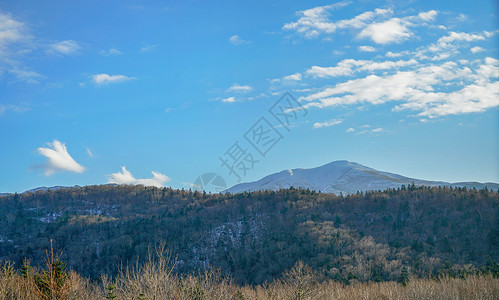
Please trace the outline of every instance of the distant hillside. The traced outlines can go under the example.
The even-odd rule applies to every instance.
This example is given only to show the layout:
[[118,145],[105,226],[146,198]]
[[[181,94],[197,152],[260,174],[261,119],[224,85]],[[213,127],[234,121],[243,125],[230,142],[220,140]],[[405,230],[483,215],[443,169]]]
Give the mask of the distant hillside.
[[410,178],[395,174],[376,170],[354,162],[342,160],[333,162],[316,168],[306,169],[298,169],[286,170],[269,175],[257,181],[238,184],[228,189],[227,192],[232,193],[238,193],[247,191],[272,190],[286,189],[291,187],[307,189],[319,192],[340,194],[338,193],[350,194],[358,191],[379,190],[385,190],[391,188],[398,188],[402,185],[408,185],[413,183],[417,186],[448,186],[474,188],[481,189],[485,187],[496,190],[499,189],[499,184],[495,183],[487,183],[467,182],[451,183],[440,181],[429,181]]
[[432,188],[408,186],[383,192],[371,192],[339,196],[295,189],[222,195],[142,186],[113,186],[106,185],[39,191],[0,197],[0,259],[14,260],[19,268],[23,257],[29,257],[35,265],[42,263],[50,239],[54,239],[54,246],[71,267],[81,274],[97,278],[102,274],[116,274],[119,265],[133,264],[146,258],[149,248],[162,241],[177,259],[176,272],[187,273],[212,266],[232,275],[238,283],[260,283],[274,279],[300,259],[326,277],[345,282],[376,280],[399,280],[410,273],[419,276],[435,275],[440,272],[461,272],[492,266],[499,261],[499,195],[496,191],[459,188]]

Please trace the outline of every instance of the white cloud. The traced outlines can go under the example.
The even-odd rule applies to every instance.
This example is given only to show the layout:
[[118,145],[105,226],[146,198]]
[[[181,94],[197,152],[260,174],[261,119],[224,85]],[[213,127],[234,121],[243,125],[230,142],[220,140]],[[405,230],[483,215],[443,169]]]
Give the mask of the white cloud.
[[86,150],[89,157],[94,158],[95,156],[91,149],[88,147],[86,147]]
[[412,33],[408,28],[406,23],[402,20],[398,18],[393,18],[389,20],[381,23],[375,23],[371,24],[361,31],[358,36],[360,38],[369,38],[376,43],[381,44],[386,44],[396,42],[400,42],[410,37]]
[[412,59],[406,61],[402,60],[396,61],[387,61],[377,62],[370,60],[366,60],[344,59],[338,63],[335,67],[325,67],[313,66],[305,72],[307,73],[305,74],[315,77],[323,78],[328,77],[347,76],[352,75],[357,72],[368,71],[370,72],[378,70],[384,70],[405,67],[419,63],[416,60]]
[[285,76],[281,78],[269,79],[269,82],[272,84],[279,84],[281,83],[287,85],[291,84],[295,84],[297,82],[302,80],[303,76],[301,73],[298,72],[293,74]]
[[299,99],[310,102],[304,107],[317,107],[321,108],[339,105],[348,105],[366,102],[373,104],[380,104],[392,101],[399,101],[404,102],[392,108],[396,111],[407,110],[419,111],[418,116],[433,118],[440,116],[484,111],[490,108],[499,106],[499,61],[489,57],[482,61],[472,69],[467,66],[461,66],[451,61],[438,64],[413,64],[409,70],[400,71],[390,74],[369,75],[365,77],[343,82]]
[[76,41],[70,40],[67,40],[59,42],[50,45],[50,49],[52,52],[56,52],[58,53],[67,55],[75,53],[81,49],[81,47]]
[[17,80],[21,80],[30,83],[37,83],[43,76],[27,68],[22,61],[22,58],[26,55],[33,52],[35,48],[33,44],[33,38],[29,32],[29,28],[23,23],[15,19],[12,15],[4,13],[0,11],[0,76],[4,73],[14,75]]
[[393,9],[383,9],[377,8],[376,10],[370,11],[365,12],[358,15],[352,19],[341,20],[336,23],[339,29],[360,29],[366,27],[369,23],[378,18],[383,18],[393,14]]
[[157,49],[159,45],[157,44],[150,44],[152,45],[147,45],[142,47],[139,51],[142,53],[152,52],[153,51]]
[[148,179],[137,179],[132,175],[130,171],[127,170],[125,166],[122,166],[121,172],[112,173],[108,178],[108,183],[125,184],[135,185],[138,184],[149,186],[163,187],[165,183],[169,182],[171,179],[167,176],[163,174],[156,172],[152,171],[153,177]]
[[336,65],[338,66],[332,67],[325,67],[313,66],[309,69],[306,72],[306,74],[311,76],[320,78],[329,77],[343,76],[350,75],[353,73],[352,68],[352,66],[344,61],[341,62]]
[[461,32],[450,32],[449,35],[440,38],[437,42],[437,44],[441,44],[440,45],[453,42],[456,41],[466,41],[468,42],[480,40],[484,40],[485,38],[483,35],[479,34],[472,34]]
[[232,97],[225,98],[221,100],[222,102],[227,103],[232,103],[237,101],[237,99],[236,98],[232,96]]
[[298,73],[294,73],[296,74],[293,74],[283,77],[283,80],[292,81],[298,81],[302,80],[302,74]]
[[422,12],[418,14],[418,18],[424,21],[434,21],[436,17],[438,14],[438,12],[434,10],[433,10],[426,12]]
[[378,62],[370,61],[366,61],[366,63],[359,68],[359,71],[365,71],[363,70],[369,71],[384,70],[400,68],[410,66],[417,65],[418,63],[416,60],[412,59],[406,61],[402,60],[396,61],[386,61]]
[[17,113],[22,113],[27,111],[30,110],[29,105],[29,103],[24,102],[20,104],[22,105],[6,104],[0,104],[0,115],[5,113],[8,111],[13,111]]
[[349,133],[356,131],[355,130],[354,128],[353,128],[349,128],[345,131]]
[[391,58],[400,57],[404,55],[404,53],[396,53],[389,51],[384,55]]
[[359,51],[364,52],[374,52],[377,50],[374,47],[370,46],[360,46],[358,47]]
[[8,72],[16,76],[17,79],[24,81],[28,83],[38,83],[38,80],[46,77],[34,71],[23,69],[19,69],[15,67],[11,68]]
[[[315,37],[322,32],[328,33],[332,33],[336,30],[336,26],[328,19],[329,14],[329,10],[341,7],[338,5],[328,5],[326,6],[321,6],[298,12],[296,13],[301,16],[297,22],[288,23],[283,26],[283,30],[295,30],[299,33],[303,34],[309,38]],[[349,4],[344,2],[343,6]]]
[[322,34],[331,34],[335,32],[339,29],[356,28],[361,28],[366,26],[366,23],[379,16],[387,15],[393,12],[389,9],[377,9],[373,11],[365,12],[351,19],[347,19],[334,22],[329,19],[330,11],[343,7],[351,3],[352,2],[340,2],[335,4],[325,6],[321,6],[298,12],[297,13],[300,17],[297,21],[285,24],[282,28],[284,30],[293,30],[303,35],[307,38],[314,38]]
[[229,40],[233,45],[240,45],[247,44],[251,44],[251,41],[247,41],[243,39],[238,35],[234,35],[230,37]]
[[135,79],[136,78],[126,76],[124,75],[111,75],[103,73],[102,74],[98,74],[94,75],[91,76],[92,80],[98,85],[106,85],[110,83],[115,83],[127,81]]
[[232,86],[227,89],[227,92],[239,92],[244,93],[248,92],[252,90],[252,87],[247,85],[239,85],[238,83],[234,83]]
[[413,36],[413,32],[409,28],[409,27],[425,25],[425,22],[433,21],[438,14],[435,10],[424,12],[422,12],[415,16],[409,16],[402,18],[397,18],[395,17],[382,22],[371,23],[360,32],[357,37],[360,38],[369,38],[377,44],[399,43]]
[[[369,125],[363,125],[365,126],[361,126],[361,128],[368,128],[366,129],[361,130],[356,133],[358,135],[369,134],[373,134],[380,133],[386,131],[382,128],[375,128],[371,129]],[[349,128],[354,130],[350,130],[352,131],[347,130],[347,132],[354,132],[355,130],[356,129],[351,128]]]
[[485,51],[482,47],[476,46],[474,47],[473,47],[469,50],[473,53],[476,53]]
[[41,147],[37,149],[39,153],[47,158],[47,162],[43,166],[45,170],[45,175],[48,176],[58,172],[66,171],[71,172],[81,173],[86,169],[79,164],[71,157],[66,148],[65,144],[57,140],[52,141],[54,142],[48,144],[48,147]]
[[124,54],[121,51],[115,48],[111,48],[107,50],[103,50],[100,52],[101,54],[106,56],[119,55]]
[[358,38],[369,38],[376,43],[381,44],[400,42],[407,39],[414,34],[409,28],[415,26],[423,26],[434,20],[439,13],[434,10],[420,13],[416,15],[399,18],[386,19],[394,13],[392,9],[382,9],[378,8],[372,11],[367,11],[360,14],[351,19],[347,19],[335,21],[331,20],[331,11],[349,4],[351,2],[341,2],[336,4],[316,7],[296,13],[301,17],[295,22],[286,23],[282,28],[284,30],[292,30],[308,38],[315,38],[322,34],[332,34],[341,29],[360,31],[357,35]]
[[[476,34],[461,32],[450,32],[446,35],[441,37],[434,43],[427,46],[418,48],[417,50],[412,52],[413,55],[421,59],[438,60],[442,60],[459,53],[459,48],[464,47],[469,47],[469,43],[477,41],[482,41],[493,36],[498,31],[494,32],[483,31],[482,33],[474,33]],[[479,52],[479,47],[475,47]]]
[[17,43],[25,41],[30,38],[28,34],[27,35],[27,30],[24,24],[16,20],[11,16],[7,14],[0,12],[0,59],[10,54],[11,50],[10,48],[14,46]]
[[337,119],[333,119],[335,120],[332,120],[324,122],[317,122],[313,124],[313,128],[316,129],[324,127],[328,127],[340,124],[344,121]]
[[184,186],[198,190],[202,190],[203,188],[201,184],[197,184],[189,182],[182,182],[182,186],[183,184]]
[[137,180],[126,168],[125,166],[122,166],[122,171],[120,172],[113,173],[109,176],[108,181],[108,183],[127,184],[135,184]]
[[468,16],[462,13],[460,14],[459,15],[459,16],[455,18],[455,21],[460,22],[460,23],[468,21]]

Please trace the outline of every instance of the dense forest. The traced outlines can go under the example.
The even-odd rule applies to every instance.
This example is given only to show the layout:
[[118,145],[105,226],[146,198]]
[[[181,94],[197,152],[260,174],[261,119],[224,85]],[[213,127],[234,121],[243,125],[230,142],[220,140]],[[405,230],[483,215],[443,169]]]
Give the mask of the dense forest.
[[301,260],[323,278],[348,283],[363,281],[404,281],[408,276],[425,277],[445,273],[453,276],[480,270],[498,272],[499,252],[499,195],[498,191],[443,187],[418,187],[411,185],[385,191],[376,191],[346,195],[322,194],[306,190],[292,189],[235,194],[214,194],[154,187],[102,185],[14,194],[0,197],[0,260],[10,260],[20,267],[24,258],[30,259],[33,265],[42,265],[51,239],[70,269],[95,279],[104,274],[112,276],[118,274],[119,268],[145,261],[149,250],[163,242],[176,261],[175,270],[176,274],[188,274],[213,267],[231,275],[238,284],[259,284],[272,281]]

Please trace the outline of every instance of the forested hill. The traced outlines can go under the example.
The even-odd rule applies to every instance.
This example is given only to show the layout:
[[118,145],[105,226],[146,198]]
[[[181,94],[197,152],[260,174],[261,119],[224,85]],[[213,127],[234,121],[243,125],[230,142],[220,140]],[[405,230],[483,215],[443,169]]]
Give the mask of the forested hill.
[[147,257],[148,248],[162,241],[177,260],[176,270],[183,273],[214,266],[233,275],[236,281],[242,283],[260,283],[277,277],[300,259],[324,276],[347,282],[354,280],[398,280],[411,274],[426,276],[440,272],[455,273],[478,268],[494,268],[499,260],[499,195],[497,191],[441,187],[428,188],[411,186],[388,190],[339,196],[294,189],[223,195],[141,186],[112,186],[104,185],[42,191],[10,195],[0,197],[0,258],[15,261],[19,266],[23,256],[31,259],[34,264],[42,262],[49,244],[49,238],[54,240],[54,246],[71,268],[96,278],[101,274],[114,274],[120,264],[134,263]]

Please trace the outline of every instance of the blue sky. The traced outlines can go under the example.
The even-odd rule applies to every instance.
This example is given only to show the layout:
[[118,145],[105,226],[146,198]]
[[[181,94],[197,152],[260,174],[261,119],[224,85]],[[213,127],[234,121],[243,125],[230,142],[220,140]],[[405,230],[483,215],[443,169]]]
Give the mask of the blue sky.
[[193,1],[17,1],[0,1],[0,192],[19,192],[39,186],[101,184],[110,182],[190,188],[199,175],[209,172],[219,173],[229,186],[241,181],[251,181],[284,169],[315,167],[336,160],[350,160],[381,170],[428,180],[499,182],[499,86],[498,25],[496,1],[481,1],[479,5],[471,1]]

